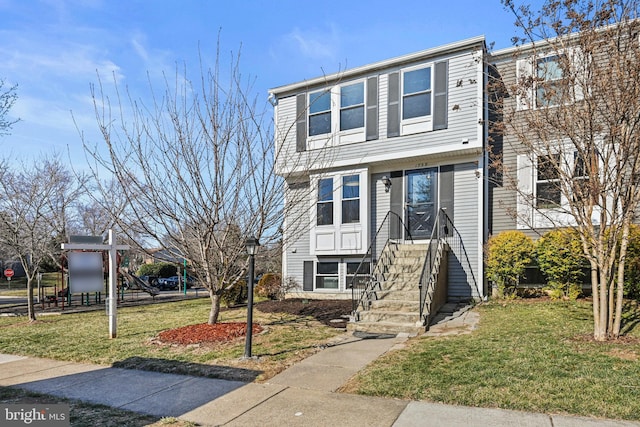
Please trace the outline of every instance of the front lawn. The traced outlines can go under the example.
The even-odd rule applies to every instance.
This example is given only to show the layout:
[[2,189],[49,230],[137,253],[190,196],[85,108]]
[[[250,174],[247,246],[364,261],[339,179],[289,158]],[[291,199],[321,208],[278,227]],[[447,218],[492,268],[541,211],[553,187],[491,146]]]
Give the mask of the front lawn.
[[[0,353],[14,354],[115,366],[247,381],[268,379],[285,368],[319,350],[332,338],[343,333],[341,329],[333,328],[325,325],[312,316],[291,314],[284,312],[262,313],[259,303],[254,311],[254,322],[262,325],[263,331],[253,337],[253,355],[258,356],[256,360],[243,360],[245,341],[243,336],[227,342],[184,345],[176,345],[159,341],[158,334],[166,330],[206,322],[210,306],[209,299],[192,300],[118,308],[117,339],[108,339],[108,319],[103,308],[97,311],[49,316],[40,315],[35,323],[29,323],[26,317],[0,317]],[[219,319],[223,322],[246,322],[246,307],[222,311]]]
[[[622,339],[614,342],[598,343],[591,340],[592,323],[591,306],[588,302],[559,302],[522,300],[508,303],[493,302],[484,304],[476,308],[481,314],[480,327],[471,334],[453,337],[419,337],[410,341],[405,349],[389,353],[375,362],[344,387],[343,391],[370,395],[429,401],[472,406],[505,408],[536,412],[557,413],[634,420],[640,420],[640,328],[633,329]],[[628,321],[631,328],[640,320],[640,309],[634,304],[629,306]]]

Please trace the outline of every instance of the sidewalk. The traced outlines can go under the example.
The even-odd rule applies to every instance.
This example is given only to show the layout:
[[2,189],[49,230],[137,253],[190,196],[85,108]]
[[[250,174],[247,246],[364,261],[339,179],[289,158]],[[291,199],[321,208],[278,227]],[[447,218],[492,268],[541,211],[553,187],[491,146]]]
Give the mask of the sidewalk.
[[[208,426],[374,426],[389,427],[434,426],[438,427],[511,426],[575,427],[580,426],[640,426],[640,423],[529,413],[496,409],[475,408],[343,394],[334,392],[349,378],[385,352],[402,346],[407,337],[364,339],[345,334],[331,346],[295,365],[263,384],[220,380],[57,361],[0,354],[0,385],[17,387],[37,392],[111,406],[161,417],[171,416]],[[474,319],[463,315],[455,327],[444,328],[443,332],[458,331]]]

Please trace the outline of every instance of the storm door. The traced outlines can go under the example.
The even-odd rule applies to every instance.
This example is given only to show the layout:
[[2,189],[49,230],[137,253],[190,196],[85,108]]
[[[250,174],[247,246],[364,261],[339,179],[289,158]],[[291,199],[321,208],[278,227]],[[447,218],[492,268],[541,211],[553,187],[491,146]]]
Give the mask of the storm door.
[[405,205],[406,225],[413,239],[426,239],[430,238],[437,212],[437,174],[438,168],[429,168],[425,169],[411,170],[406,172],[406,192]]

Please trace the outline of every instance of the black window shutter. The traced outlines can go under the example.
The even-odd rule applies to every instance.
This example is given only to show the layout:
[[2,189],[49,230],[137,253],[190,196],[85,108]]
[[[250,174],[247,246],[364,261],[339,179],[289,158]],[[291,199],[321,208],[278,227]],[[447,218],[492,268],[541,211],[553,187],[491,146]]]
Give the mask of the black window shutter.
[[402,239],[404,234],[404,229],[403,225],[404,221],[403,216],[403,198],[404,194],[403,189],[403,171],[392,171],[390,174],[390,179],[392,184],[390,190],[390,210],[398,216],[392,215],[390,219],[390,234],[389,238],[394,239]]
[[377,76],[367,78],[367,88],[366,111],[366,140],[375,140],[379,138],[378,111],[378,80]]
[[296,124],[296,152],[301,152],[306,151],[307,139],[307,129],[306,120],[307,116],[306,103],[307,96],[306,93],[297,95],[296,102],[296,115],[297,119]]
[[435,63],[434,101],[434,105],[433,130],[446,129],[448,125],[448,99],[447,95],[448,83],[448,62],[446,61]]
[[303,268],[303,291],[313,291],[313,268],[314,264],[313,261],[304,261]]
[[454,165],[444,165],[440,167],[439,181],[440,183],[440,208],[444,208],[446,213],[453,222],[454,218]]
[[387,125],[387,137],[395,137],[400,135],[400,72],[395,72],[388,75],[388,102]]

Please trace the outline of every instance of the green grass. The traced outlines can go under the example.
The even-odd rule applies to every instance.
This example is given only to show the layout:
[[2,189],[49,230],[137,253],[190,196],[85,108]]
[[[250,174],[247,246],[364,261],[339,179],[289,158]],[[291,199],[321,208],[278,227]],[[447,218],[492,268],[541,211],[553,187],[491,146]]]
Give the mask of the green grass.
[[[27,282],[25,277],[15,277],[9,281],[4,276],[0,276],[0,296],[27,296]],[[43,273],[41,283],[41,288],[47,288],[45,293],[50,294],[54,294],[54,287],[56,286],[61,289],[62,278],[60,273],[52,272],[54,273]],[[37,281],[34,280],[33,285],[34,291],[34,295],[36,295],[37,289]]]
[[[559,413],[621,419],[640,420],[640,332],[632,329],[624,340],[597,344],[590,339],[592,330],[591,305],[585,302],[566,303],[552,302],[522,302],[484,304],[476,308],[481,314],[480,326],[473,334],[454,337],[421,337],[411,340],[407,348],[390,353],[376,361],[344,387],[345,391],[369,395],[431,401],[471,406],[504,408],[547,413]],[[633,306],[628,314],[630,322],[637,322],[640,312],[637,306]]]
[[[259,360],[241,360],[244,350],[245,340],[241,338],[228,343],[184,347],[159,344],[153,340],[161,331],[187,325],[207,322],[210,305],[209,300],[204,298],[185,301],[119,308],[118,313],[117,339],[108,339],[108,318],[103,310],[54,316],[39,316],[37,322],[31,324],[23,317],[0,317],[0,353],[4,353],[117,366],[240,380],[266,379],[298,360],[314,352],[329,339],[342,332],[322,325],[310,318],[300,318],[290,315],[274,313],[270,314],[254,310],[254,322],[260,323],[266,331],[253,337],[253,353]],[[246,308],[221,311],[220,321],[246,322]]]

